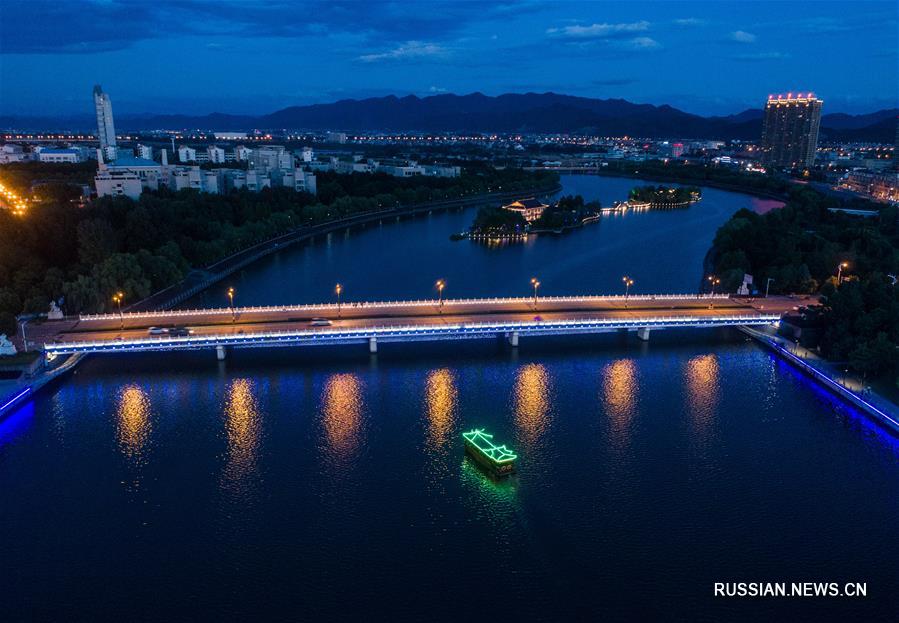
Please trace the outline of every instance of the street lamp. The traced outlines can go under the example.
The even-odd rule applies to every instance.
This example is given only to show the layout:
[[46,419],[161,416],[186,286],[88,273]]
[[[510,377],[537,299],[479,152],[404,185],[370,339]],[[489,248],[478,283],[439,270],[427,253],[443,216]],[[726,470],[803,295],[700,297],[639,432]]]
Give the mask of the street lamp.
[[720,279],[714,276],[715,275],[709,275],[708,279],[711,285],[711,296],[714,296],[715,292],[715,289],[716,285],[720,284]]
[[442,309],[442,293],[445,286],[445,282],[440,278],[435,284],[438,291],[438,304]]
[[124,331],[124,322],[123,313],[121,307],[121,303],[123,299],[124,295],[120,290],[113,296],[112,300],[117,304],[120,317],[120,330]]
[[235,292],[233,287],[229,287],[227,294],[229,298],[229,305],[231,310],[232,316],[232,323],[234,323],[236,318],[234,306],[234,294]]
[[540,281],[536,278],[532,278],[531,283],[534,289],[534,307],[536,311],[538,299],[538,289],[540,285]]
[[842,281],[842,273],[843,269],[845,269],[849,267],[849,266],[848,262],[841,262],[838,266],[837,280],[837,284],[840,285]]
[[627,276],[623,276],[622,280],[625,285],[626,289],[625,298],[625,307],[627,307],[627,303],[629,294],[629,287],[635,282]]
[[338,318],[340,318],[341,312],[341,300],[340,298],[342,290],[342,285],[338,283],[335,287],[335,291],[337,298],[337,304]]
[[775,279],[774,278],[767,278],[766,285],[765,298],[768,298],[768,296],[770,284]]

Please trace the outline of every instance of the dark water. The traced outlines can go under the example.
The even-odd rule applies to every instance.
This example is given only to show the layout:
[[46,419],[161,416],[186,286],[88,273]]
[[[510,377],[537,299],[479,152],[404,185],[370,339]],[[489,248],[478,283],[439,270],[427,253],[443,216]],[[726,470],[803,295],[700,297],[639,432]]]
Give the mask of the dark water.
[[[620,335],[523,341],[518,353],[499,344],[385,345],[378,356],[351,349],[236,351],[221,365],[209,353],[91,358],[63,383],[42,394],[0,424],[0,620],[529,620],[695,621],[896,620],[899,610],[899,440],[735,332],[656,332],[648,344]],[[358,259],[360,270],[398,261],[408,247],[404,274],[443,264],[445,246],[430,248],[421,240],[445,238],[455,213],[352,234],[351,241],[370,255]],[[867,581],[867,599],[714,599],[713,584],[726,581]],[[339,238],[328,247],[277,257],[268,266],[294,276],[289,286],[299,299],[316,300],[315,288],[329,282],[320,273],[353,266],[349,245]],[[519,475],[498,486],[463,459],[461,431],[486,426],[521,454]],[[507,264],[511,281],[529,274],[506,255],[540,264],[540,241],[534,248],[489,250],[458,242],[457,256],[487,258],[457,277],[498,274],[495,263]],[[626,261],[604,250],[610,221],[605,221],[570,248],[579,265],[592,265],[594,256]],[[678,220],[649,212],[657,226],[684,233]],[[656,256],[693,244],[663,237]],[[272,284],[260,303],[293,299]],[[631,248],[633,263],[652,251],[642,244]],[[572,290],[583,275],[560,271]],[[694,256],[682,276],[699,279]],[[265,276],[255,270],[244,278],[260,287]],[[549,238],[547,254],[565,251]],[[601,284],[602,264],[588,272]],[[393,284],[395,295],[416,295]],[[693,210],[673,214],[698,220]]]

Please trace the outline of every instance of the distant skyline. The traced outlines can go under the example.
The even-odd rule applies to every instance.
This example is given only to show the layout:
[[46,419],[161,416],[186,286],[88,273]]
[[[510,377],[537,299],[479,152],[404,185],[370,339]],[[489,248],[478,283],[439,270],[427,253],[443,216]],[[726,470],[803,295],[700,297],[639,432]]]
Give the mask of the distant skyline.
[[762,106],[769,92],[813,91],[825,100],[825,112],[863,113],[897,106],[898,9],[896,2],[529,2],[384,2],[211,0],[126,2],[119,0],[8,0],[0,4],[0,115],[93,115],[92,88],[98,82],[112,99],[115,114],[164,113],[197,115],[215,112],[259,115],[290,106],[387,95],[458,93],[554,92],[597,98],[620,98],[639,103],[668,104],[698,115],[724,115]]

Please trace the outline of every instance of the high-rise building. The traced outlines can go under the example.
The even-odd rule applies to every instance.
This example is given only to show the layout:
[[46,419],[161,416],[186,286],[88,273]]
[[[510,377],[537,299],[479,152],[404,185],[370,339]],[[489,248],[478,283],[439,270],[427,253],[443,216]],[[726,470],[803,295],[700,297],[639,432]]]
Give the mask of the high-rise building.
[[100,85],[95,85],[93,92],[97,120],[98,132],[98,136],[100,147],[104,152],[107,157],[115,158],[116,139],[111,102],[109,96],[103,92]]
[[815,97],[813,93],[801,94],[790,93],[785,96],[781,95],[770,95],[766,104],[763,124],[762,143],[763,160],[765,164],[776,167],[810,167],[814,162],[823,101]]

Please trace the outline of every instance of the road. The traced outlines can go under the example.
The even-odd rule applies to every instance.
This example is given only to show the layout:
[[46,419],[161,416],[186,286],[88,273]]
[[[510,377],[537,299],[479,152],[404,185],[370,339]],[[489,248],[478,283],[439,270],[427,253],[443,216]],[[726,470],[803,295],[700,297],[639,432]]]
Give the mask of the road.
[[[354,329],[370,327],[447,325],[491,322],[590,319],[635,319],[665,316],[704,317],[714,316],[783,313],[816,301],[809,297],[771,297],[767,299],[703,298],[685,296],[676,298],[631,298],[625,302],[622,298],[575,297],[563,299],[538,298],[536,306],[533,299],[463,301],[420,301],[397,303],[344,303],[339,310],[334,304],[250,309],[221,309],[190,312],[171,312],[160,315],[140,314],[109,315],[105,317],[49,322],[28,327],[28,342],[38,344],[126,339],[146,337],[150,327],[188,327],[194,335],[228,335],[274,331]],[[316,327],[310,325],[311,318],[328,318],[332,326]]]

